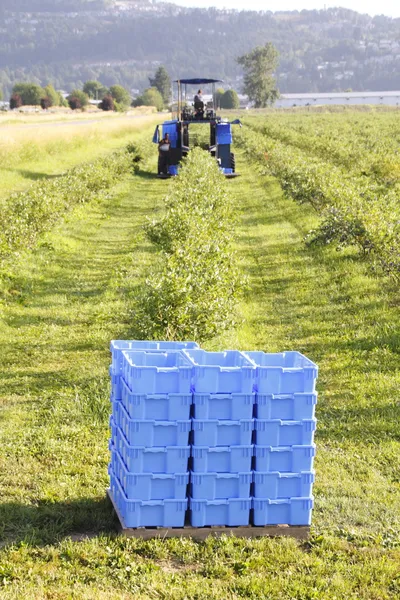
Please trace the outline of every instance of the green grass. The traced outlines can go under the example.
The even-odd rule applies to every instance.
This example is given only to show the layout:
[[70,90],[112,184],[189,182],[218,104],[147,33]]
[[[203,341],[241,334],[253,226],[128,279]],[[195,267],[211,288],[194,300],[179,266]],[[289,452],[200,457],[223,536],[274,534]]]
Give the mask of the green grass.
[[56,177],[77,165],[94,159],[122,146],[130,141],[135,132],[147,124],[157,122],[157,115],[130,117],[103,117],[100,122],[96,122],[96,116],[88,115],[86,123],[83,119],[72,122],[54,122],[22,124],[18,121],[9,126],[0,125],[0,201],[14,192],[25,189],[38,180]]
[[156,162],[146,165],[146,171],[121,183],[107,199],[75,210],[67,222],[46,236],[46,244],[22,260],[12,292],[15,299],[3,304],[0,329],[1,359],[0,533],[4,542],[0,556],[0,598],[7,600],[70,599],[277,600],[396,599],[400,594],[400,443],[398,391],[399,377],[399,319],[397,290],[384,280],[372,277],[364,263],[350,251],[307,250],[302,239],[317,220],[309,208],[283,198],[276,181],[262,178],[240,159],[242,178],[228,183],[241,214],[236,244],[243,267],[250,277],[250,288],[240,307],[244,321],[240,328],[208,344],[209,348],[232,347],[269,350],[295,349],[305,352],[320,365],[315,500],[311,540],[302,543],[289,539],[242,540],[228,537],[199,543],[188,540],[128,540],[115,535],[115,521],[106,498],[108,450],[108,347],[110,339],[130,336],[135,317],[130,310],[131,299],[153,254],[140,229],[146,216],[159,209],[167,184],[150,176]]

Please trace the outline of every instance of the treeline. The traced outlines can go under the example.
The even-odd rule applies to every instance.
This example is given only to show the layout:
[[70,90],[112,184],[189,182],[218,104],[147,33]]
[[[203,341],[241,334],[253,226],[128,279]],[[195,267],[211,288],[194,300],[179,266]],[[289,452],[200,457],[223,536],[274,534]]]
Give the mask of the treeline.
[[[108,88],[98,80],[90,80],[85,82],[81,89],[75,89],[66,97],[51,84],[44,87],[32,82],[15,84],[10,98],[10,109],[17,109],[23,106],[40,106],[44,109],[60,106],[69,107],[73,110],[83,109],[89,104],[90,100],[96,100],[99,108],[105,111],[114,111],[119,112],[126,111],[128,107],[153,106],[159,111],[170,107],[172,98],[171,93],[171,79],[165,67],[160,66],[153,77],[149,77],[149,85],[142,94],[133,99],[127,89],[120,85],[113,85]],[[240,104],[238,95],[235,90],[226,90],[217,88],[215,98],[216,107],[226,109],[237,109]],[[0,89],[0,101],[2,98],[2,93]]]
[[[171,80],[165,68],[160,66],[152,78],[149,78],[150,87],[146,89],[142,95],[133,100],[128,90],[120,85],[113,85],[108,88],[97,80],[88,80],[81,89],[74,89],[66,98],[60,91],[56,91],[53,85],[49,84],[43,88],[37,84],[31,82],[14,84],[10,100],[10,109],[17,109],[23,106],[41,106],[44,110],[57,106],[69,107],[73,110],[83,109],[89,104],[90,100],[96,100],[99,108],[105,111],[125,111],[130,106],[155,106],[159,111],[168,106],[171,100]],[[0,90],[0,100],[2,95]]]

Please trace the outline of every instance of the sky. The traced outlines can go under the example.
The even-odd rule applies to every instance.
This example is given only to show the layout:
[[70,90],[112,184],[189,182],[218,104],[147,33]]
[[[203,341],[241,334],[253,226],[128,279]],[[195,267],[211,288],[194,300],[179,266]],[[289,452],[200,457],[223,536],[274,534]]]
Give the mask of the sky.
[[336,3],[329,2],[322,0],[222,0],[172,0],[172,2],[186,6],[208,7],[213,6],[221,8],[256,10],[272,10],[270,11],[285,10],[322,9],[326,6],[328,8],[336,6],[340,6],[371,15],[382,14],[393,17],[400,17],[400,0],[340,0]]

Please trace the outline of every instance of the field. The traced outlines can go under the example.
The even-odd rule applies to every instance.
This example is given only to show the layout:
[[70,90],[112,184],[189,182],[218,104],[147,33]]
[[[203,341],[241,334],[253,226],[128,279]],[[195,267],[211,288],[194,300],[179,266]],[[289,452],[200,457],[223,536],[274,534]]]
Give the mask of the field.
[[[397,260],[399,159],[397,154],[399,131],[397,113],[298,114],[247,116],[242,133],[237,133],[237,164],[242,176],[226,183],[239,218],[235,247],[250,284],[240,303],[241,324],[206,343],[208,349],[230,348],[275,350],[294,349],[304,352],[320,366],[315,499],[311,540],[210,538],[201,544],[188,539],[144,541],[120,538],[105,492],[108,484],[109,340],[133,336],[135,317],[132,308],[135,295],[155,254],[142,229],[147,216],[159,216],[163,197],[173,183],[154,179],[156,156],[146,141],[152,137],[154,116],[115,130],[109,121],[96,125],[96,134],[62,142],[57,126],[37,142],[41,156],[23,158],[21,168],[41,173],[34,185],[131,142],[143,147],[144,161],[136,174],[126,170],[90,195],[87,202],[72,201],[44,231],[35,230],[30,249],[10,247],[3,256],[0,337],[1,353],[0,396],[0,598],[6,600],[78,599],[253,600],[388,600],[400,597],[400,545],[399,306]],[[3,201],[29,181],[15,176],[1,190]],[[340,209],[335,223],[328,220],[332,208]],[[22,135],[18,143],[25,148],[33,141]]]
[[101,155],[114,148],[118,148],[128,142],[132,133],[143,127],[144,121],[157,123],[157,117],[153,115],[143,115],[133,113],[127,116],[104,116],[103,112],[93,114],[89,113],[49,115],[32,115],[0,114],[0,202],[12,192],[24,189],[34,181],[53,177],[82,162]]

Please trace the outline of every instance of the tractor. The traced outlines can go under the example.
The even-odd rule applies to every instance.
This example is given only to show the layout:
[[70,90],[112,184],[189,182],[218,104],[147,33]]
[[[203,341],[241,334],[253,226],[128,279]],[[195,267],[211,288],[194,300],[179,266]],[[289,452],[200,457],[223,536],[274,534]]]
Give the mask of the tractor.
[[[238,176],[236,172],[235,155],[231,150],[232,138],[232,125],[241,125],[240,120],[231,122],[216,115],[215,98],[215,83],[222,83],[222,80],[199,78],[195,79],[181,79],[176,81],[178,92],[176,119],[167,121],[157,126],[153,138],[153,142],[159,144],[164,139],[167,133],[169,137],[169,150],[164,154],[160,147],[158,166],[158,177],[167,178],[178,174],[180,162],[188,153],[193,146],[190,128],[193,132],[195,124],[210,128],[207,137],[207,142],[202,147],[210,153],[217,161],[221,171],[228,179]],[[196,96],[194,102],[187,102],[187,86],[200,86],[212,84],[212,98],[210,102],[204,102]]]

